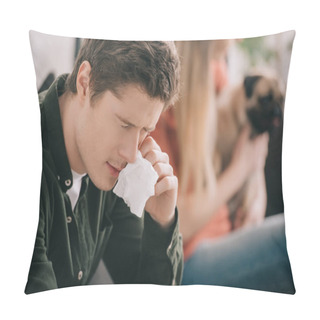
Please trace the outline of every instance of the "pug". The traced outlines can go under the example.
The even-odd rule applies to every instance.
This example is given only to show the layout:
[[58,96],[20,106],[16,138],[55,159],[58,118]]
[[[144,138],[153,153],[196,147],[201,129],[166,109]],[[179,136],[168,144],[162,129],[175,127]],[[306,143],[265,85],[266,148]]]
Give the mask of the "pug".
[[[245,126],[249,125],[252,139],[265,132],[272,134],[276,130],[282,126],[284,101],[284,94],[280,83],[277,78],[262,74],[252,74],[244,78],[241,84],[229,90],[225,91],[218,103],[217,128],[217,139],[214,163],[217,176],[219,176],[227,167],[230,163],[233,151],[240,133]],[[254,179],[249,177],[241,189],[228,203],[230,215],[230,220],[234,228],[242,223],[240,220],[244,220],[247,211],[255,197],[259,187]]]

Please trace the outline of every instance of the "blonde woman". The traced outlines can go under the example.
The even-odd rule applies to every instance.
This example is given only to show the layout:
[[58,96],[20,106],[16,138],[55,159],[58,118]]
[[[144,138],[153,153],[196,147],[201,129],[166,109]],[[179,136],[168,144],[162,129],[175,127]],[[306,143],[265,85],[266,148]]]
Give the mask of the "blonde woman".
[[[229,44],[229,41],[177,41],[176,45],[181,61],[181,79],[180,98],[174,106],[162,115],[153,136],[164,152],[168,153],[171,164],[179,180],[178,206],[180,219],[180,228],[183,238],[185,265],[184,270],[183,283],[216,284],[245,287],[252,285],[241,276],[236,281],[230,282],[230,275],[234,278],[236,273],[232,266],[244,272],[243,260],[239,253],[254,252],[254,248],[248,248],[248,241],[251,237],[250,232],[244,229],[231,236],[226,237],[231,231],[227,202],[243,184],[248,174],[254,170],[261,170],[267,154],[268,136],[262,135],[253,141],[249,139],[249,131],[246,127],[241,134],[233,154],[233,158],[229,166],[217,180],[215,174],[212,160],[216,136],[216,95],[226,82],[224,60],[225,53]],[[281,225],[280,229],[264,223],[261,227],[268,231],[256,233],[266,236],[260,236],[261,240],[255,239],[255,244],[262,242],[267,243],[270,233],[277,229],[276,233],[282,236],[282,222],[276,223]],[[259,283],[258,271],[252,272],[251,268],[249,272],[254,278],[253,288],[261,288],[273,291],[271,286],[276,285],[277,280]],[[265,189],[262,187],[261,197],[257,201],[259,211],[264,212],[266,205]],[[230,239],[235,236],[239,255],[233,252],[234,247]],[[288,279],[289,288],[278,287],[279,291],[290,291],[295,290]],[[288,257],[283,253],[284,267],[288,269]],[[224,272],[227,266],[231,267],[230,272]],[[256,247],[257,254],[261,253],[261,248]],[[218,257],[222,251],[224,256]],[[285,246],[282,252],[286,253]],[[254,269],[254,260],[251,264]],[[240,242],[244,244],[239,248]]]

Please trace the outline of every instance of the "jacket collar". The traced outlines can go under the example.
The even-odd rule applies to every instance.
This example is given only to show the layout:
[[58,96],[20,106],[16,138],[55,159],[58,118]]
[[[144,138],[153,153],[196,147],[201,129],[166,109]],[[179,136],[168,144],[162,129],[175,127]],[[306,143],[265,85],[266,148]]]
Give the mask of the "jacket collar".
[[68,74],[63,74],[56,79],[47,91],[44,92],[39,95],[40,104],[42,119],[43,148],[48,150],[51,154],[56,170],[57,178],[63,191],[65,192],[72,187],[72,174],[67,155],[63,133],[58,97],[63,94],[66,80]]

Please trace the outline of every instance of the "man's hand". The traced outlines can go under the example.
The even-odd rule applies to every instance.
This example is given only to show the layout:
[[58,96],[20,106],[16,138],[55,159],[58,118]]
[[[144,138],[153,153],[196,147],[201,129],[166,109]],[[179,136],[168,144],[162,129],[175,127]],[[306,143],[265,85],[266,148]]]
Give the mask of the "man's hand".
[[149,198],[144,209],[151,215],[154,220],[164,227],[168,227],[173,221],[177,199],[178,187],[178,179],[173,173],[173,169],[169,163],[169,158],[167,154],[161,151],[161,149],[152,137],[147,137],[142,144],[140,148],[140,151],[143,157],[150,162],[157,173],[159,177],[157,182],[155,185],[155,195]]

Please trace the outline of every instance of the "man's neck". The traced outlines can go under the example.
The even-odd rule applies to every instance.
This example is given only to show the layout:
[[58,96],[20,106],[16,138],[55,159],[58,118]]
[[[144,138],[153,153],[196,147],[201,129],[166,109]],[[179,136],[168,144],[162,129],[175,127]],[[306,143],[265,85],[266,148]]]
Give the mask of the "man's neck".
[[59,97],[59,104],[60,112],[62,123],[63,132],[67,155],[71,169],[76,172],[80,174],[86,173],[77,147],[75,133],[76,124],[78,116],[78,109],[77,96],[71,93],[65,93]]

